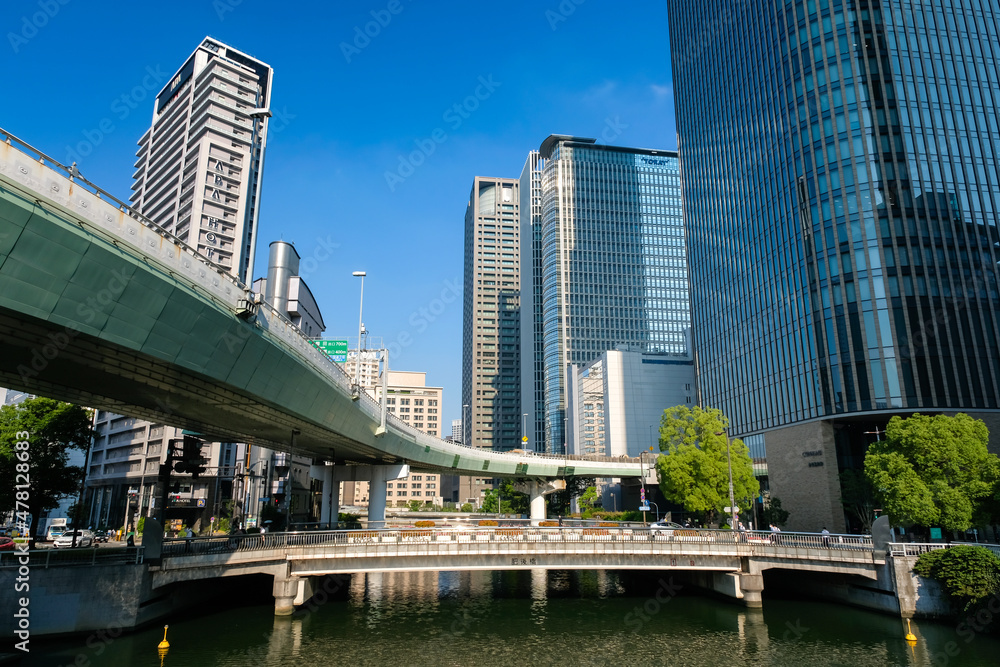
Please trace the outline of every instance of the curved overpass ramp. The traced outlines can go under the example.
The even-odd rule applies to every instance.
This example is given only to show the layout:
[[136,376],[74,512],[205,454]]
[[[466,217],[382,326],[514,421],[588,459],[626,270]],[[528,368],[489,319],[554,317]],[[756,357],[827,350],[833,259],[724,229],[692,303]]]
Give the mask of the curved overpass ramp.
[[315,348],[302,333],[267,304],[258,304],[254,314],[238,314],[252,297],[248,288],[208,259],[106,193],[0,129],[0,329],[0,385],[186,428],[221,440],[251,442],[282,451],[292,450],[342,464],[408,464],[416,470],[501,477],[546,478],[579,476],[632,477],[642,474],[639,460],[593,460],[492,452],[449,443],[422,433],[389,416],[386,430],[380,433],[381,409],[366,393],[357,398],[344,371]]

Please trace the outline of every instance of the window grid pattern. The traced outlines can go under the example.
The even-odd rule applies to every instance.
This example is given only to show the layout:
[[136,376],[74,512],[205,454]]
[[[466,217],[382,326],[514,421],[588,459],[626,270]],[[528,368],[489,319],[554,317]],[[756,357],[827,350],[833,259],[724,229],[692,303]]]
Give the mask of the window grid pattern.
[[565,376],[567,364],[586,364],[618,346],[638,351],[687,353],[686,330],[691,326],[679,164],[676,153],[639,151],[562,140],[556,145],[542,171],[542,217],[541,250],[543,351],[546,439],[556,451],[565,451]]
[[[669,1],[672,51],[692,274],[692,294],[703,401],[728,413],[736,432],[746,433],[837,414],[886,410],[997,408],[1000,367],[998,356],[997,220],[1000,204],[997,134],[1000,105],[1000,1],[978,0],[963,4],[865,0],[820,0],[731,4],[722,0],[698,4]],[[730,18],[708,46],[699,36],[725,12]]]

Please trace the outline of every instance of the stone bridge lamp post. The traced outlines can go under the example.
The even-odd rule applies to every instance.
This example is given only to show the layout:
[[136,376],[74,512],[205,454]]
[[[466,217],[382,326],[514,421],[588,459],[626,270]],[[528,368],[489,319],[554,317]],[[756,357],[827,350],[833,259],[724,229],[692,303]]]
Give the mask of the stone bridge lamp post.
[[734,491],[731,460],[730,443],[729,433],[725,430],[715,433],[716,436],[725,436],[727,445],[727,455],[728,477],[729,477],[728,486],[730,504],[729,508],[731,517],[731,527],[734,532],[738,530],[737,513],[734,497]]

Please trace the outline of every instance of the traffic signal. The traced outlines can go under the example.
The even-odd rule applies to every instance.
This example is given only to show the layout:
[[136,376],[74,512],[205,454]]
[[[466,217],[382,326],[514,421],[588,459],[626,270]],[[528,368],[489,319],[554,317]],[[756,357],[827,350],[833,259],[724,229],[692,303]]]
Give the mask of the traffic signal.
[[[185,435],[183,439],[182,450],[179,456],[180,460],[173,465],[173,470],[178,473],[190,473],[196,478],[206,470],[205,461],[202,457],[202,442],[198,439],[189,435]],[[175,452],[172,456],[178,456]]]

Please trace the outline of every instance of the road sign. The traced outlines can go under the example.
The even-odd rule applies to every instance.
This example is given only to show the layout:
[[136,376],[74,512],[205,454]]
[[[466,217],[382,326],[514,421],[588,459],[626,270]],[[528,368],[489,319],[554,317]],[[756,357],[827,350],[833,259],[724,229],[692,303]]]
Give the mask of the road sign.
[[201,508],[205,507],[206,503],[205,499],[197,499],[197,507]]
[[[727,513],[731,513],[734,509],[728,506],[723,509]],[[740,510],[737,506],[735,509],[736,512],[740,512]]]
[[639,511],[650,511],[651,509],[649,505],[648,504],[644,504],[639,507]]
[[311,342],[315,347],[329,356],[336,362],[342,363],[347,361],[348,345],[347,340],[312,340]]
[[529,442],[528,441],[528,437],[527,436],[523,436],[522,438],[522,442],[525,443]]

